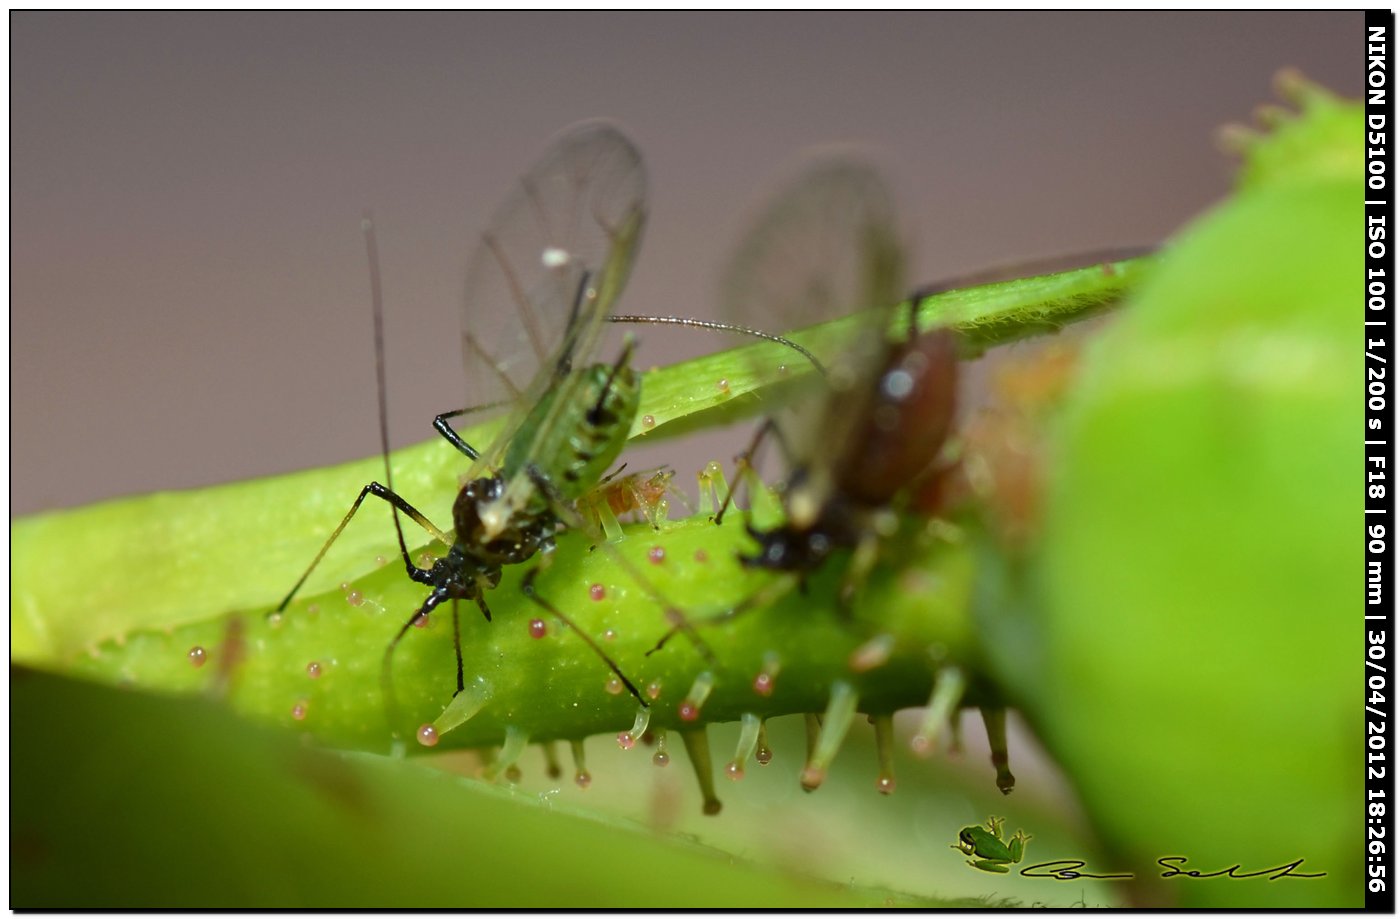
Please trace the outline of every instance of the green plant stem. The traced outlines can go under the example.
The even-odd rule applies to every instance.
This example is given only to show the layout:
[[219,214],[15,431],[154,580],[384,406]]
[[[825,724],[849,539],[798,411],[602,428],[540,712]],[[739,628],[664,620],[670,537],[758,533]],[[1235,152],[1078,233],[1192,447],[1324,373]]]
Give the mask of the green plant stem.
[[[11,660],[62,668],[86,651],[140,629],[168,629],[214,619],[234,610],[272,608],[298,577],[361,487],[382,475],[382,460],[375,457],[333,466],[183,492],[164,492],[112,500],[81,508],[35,515],[12,522]],[[920,324],[950,323],[964,333],[969,353],[1068,324],[1111,308],[1141,277],[1151,260],[1139,259],[1037,277],[996,283],[929,296],[920,306]],[[641,442],[737,421],[778,404],[811,369],[788,351],[766,343],[704,357],[644,374],[642,407],[633,434]],[[385,510],[366,510],[351,523],[306,586],[308,597],[360,578],[396,554]],[[451,505],[463,467],[461,456],[437,438],[393,453],[395,488],[431,513]],[[791,335],[820,356],[840,346],[845,319]],[[467,433],[473,439],[489,438],[489,430],[478,428]],[[752,360],[751,349],[768,354],[768,359]],[[756,375],[753,366],[772,368]]]

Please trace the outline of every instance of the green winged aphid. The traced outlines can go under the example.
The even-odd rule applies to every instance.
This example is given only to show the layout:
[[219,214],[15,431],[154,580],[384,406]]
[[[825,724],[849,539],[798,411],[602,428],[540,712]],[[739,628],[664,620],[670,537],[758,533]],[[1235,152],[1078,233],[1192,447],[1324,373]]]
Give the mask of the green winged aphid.
[[1009,841],[1004,839],[1004,818],[991,816],[985,826],[965,826],[959,833],[959,842],[949,847],[957,849],[967,856],[973,856],[966,862],[971,866],[980,870],[996,873],[1009,873],[1009,867],[1022,861],[1027,844],[1033,837],[1018,829]]
[[[605,122],[586,122],[564,132],[495,213],[468,266],[462,317],[462,342],[469,394],[477,407],[442,413],[433,427],[473,463],[454,504],[451,536],[393,491],[385,450],[386,482],[366,485],[317,557],[273,613],[280,616],[368,494],[391,504],[400,552],[410,579],[432,589],[419,608],[404,622],[384,651],[381,676],[392,719],[392,654],[409,629],[446,601],[451,601],[457,669],[454,701],[438,720],[417,729],[420,743],[434,745],[439,735],[472,716],[492,695],[489,687],[479,682],[465,694],[457,601],[473,601],[488,622],[492,617],[484,595],[500,582],[503,567],[550,557],[559,525],[578,519],[572,503],[600,481],[621,450],[637,410],[640,383],[629,364],[630,344],[612,364],[592,363],[602,325],[627,278],[644,223],[645,174],[638,151],[616,128]],[[645,706],[641,694],[610,656],[562,611],[533,590],[539,564],[522,579],[521,590],[587,643],[632,695]],[[473,412],[505,410],[497,436],[484,451],[469,444],[452,428],[450,420]],[[424,568],[411,559],[398,518],[400,510],[450,549]]]

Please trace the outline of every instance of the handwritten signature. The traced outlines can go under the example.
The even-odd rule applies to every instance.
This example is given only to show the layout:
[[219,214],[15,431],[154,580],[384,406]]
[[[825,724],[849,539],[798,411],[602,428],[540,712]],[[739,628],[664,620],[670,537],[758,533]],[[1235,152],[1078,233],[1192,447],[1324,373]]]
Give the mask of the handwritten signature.
[[[1219,870],[1205,871],[1184,868],[1189,858],[1185,856],[1165,856],[1157,859],[1157,864],[1165,869],[1160,876],[1164,878],[1181,877],[1200,879],[1223,877],[1237,879],[1267,877],[1271,882],[1287,876],[1301,879],[1325,877],[1327,872],[1307,873],[1296,870],[1303,864],[1303,858],[1279,865],[1252,871],[1243,871],[1240,863]],[[1082,871],[1088,862],[1078,859],[1063,859],[1039,863],[1021,869],[1019,873],[1022,877],[1043,878],[1064,881],[1084,879],[1131,879],[1136,876],[1132,873],[1097,873]]]

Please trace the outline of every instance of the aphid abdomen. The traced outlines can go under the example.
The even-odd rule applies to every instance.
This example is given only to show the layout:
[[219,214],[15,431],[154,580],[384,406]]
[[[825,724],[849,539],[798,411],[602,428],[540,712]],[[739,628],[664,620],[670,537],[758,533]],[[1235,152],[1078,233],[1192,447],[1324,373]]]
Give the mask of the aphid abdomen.
[[556,454],[560,464],[556,470],[543,470],[564,500],[576,500],[598,483],[612,466],[624,447],[640,402],[640,387],[635,372],[628,366],[595,365],[584,371],[586,378],[571,394],[573,404],[565,408],[560,417],[561,444]]
[[614,463],[625,444],[640,402],[640,385],[632,368],[596,365],[589,370],[588,385],[579,387],[576,392],[578,415],[581,421],[568,430],[568,446],[565,469],[560,473],[560,488],[567,497],[575,499],[594,486]]
[[950,431],[956,411],[957,367],[956,335],[948,329],[940,329],[922,335],[905,344],[890,349],[889,357],[872,391],[846,453],[835,467],[837,490],[855,502],[871,506],[884,505],[934,466]]

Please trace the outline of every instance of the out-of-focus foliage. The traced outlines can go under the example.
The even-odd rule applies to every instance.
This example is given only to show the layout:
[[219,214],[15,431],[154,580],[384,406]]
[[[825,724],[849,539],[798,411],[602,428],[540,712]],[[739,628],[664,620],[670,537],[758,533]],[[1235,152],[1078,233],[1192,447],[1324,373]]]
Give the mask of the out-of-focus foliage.
[[[1269,136],[1247,136],[1245,171],[1238,194],[1182,232],[1130,308],[1092,347],[1059,428],[1045,524],[1026,591],[1038,663],[1016,662],[1026,709],[1081,793],[1119,868],[1136,871],[1144,901],[1219,906],[1360,906],[1362,895],[1362,628],[1359,585],[1362,349],[1362,117],[1360,108],[1285,76],[1285,91],[1303,107],[1299,115],[1273,113]],[[1304,860],[1294,873],[1326,872],[1322,878],[1158,879],[1162,856],[1187,856],[1182,870],[1251,872]]]

